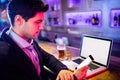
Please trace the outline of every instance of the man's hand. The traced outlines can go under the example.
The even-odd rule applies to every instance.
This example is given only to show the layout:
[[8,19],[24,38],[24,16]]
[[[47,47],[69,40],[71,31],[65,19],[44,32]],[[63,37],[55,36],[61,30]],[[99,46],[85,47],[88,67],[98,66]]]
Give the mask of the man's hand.
[[[86,66],[80,69],[75,70],[74,72],[68,70],[62,70],[59,73],[57,77],[56,80],[74,80],[74,76],[77,78],[77,80],[81,80],[86,77],[86,74],[88,69],[88,66]],[[73,75],[75,75],[73,76]]]
[[78,69],[74,71],[74,75],[76,76],[77,80],[81,80],[86,77],[87,69],[88,71],[88,66],[85,66],[85,67]]
[[56,79],[57,80],[74,80],[73,74],[74,73],[68,70],[61,70],[58,75]]

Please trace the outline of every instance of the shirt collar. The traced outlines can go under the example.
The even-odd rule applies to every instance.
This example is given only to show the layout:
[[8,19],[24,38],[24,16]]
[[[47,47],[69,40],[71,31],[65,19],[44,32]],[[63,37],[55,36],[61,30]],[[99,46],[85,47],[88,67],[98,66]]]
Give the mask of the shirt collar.
[[30,40],[30,43],[26,41],[26,40],[22,38],[18,35],[11,29],[10,30],[8,34],[21,48],[26,48],[30,46],[31,46],[32,42],[33,44],[33,39]]

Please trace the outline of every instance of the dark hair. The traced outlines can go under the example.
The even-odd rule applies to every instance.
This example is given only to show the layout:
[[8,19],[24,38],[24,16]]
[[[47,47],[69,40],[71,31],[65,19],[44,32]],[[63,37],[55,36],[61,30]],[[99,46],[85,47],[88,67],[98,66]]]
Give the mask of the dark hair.
[[12,25],[14,25],[14,17],[18,14],[22,16],[26,21],[30,18],[34,16],[37,12],[46,12],[48,9],[48,5],[46,5],[40,0],[11,0],[8,5],[8,9],[7,7],[9,17]]

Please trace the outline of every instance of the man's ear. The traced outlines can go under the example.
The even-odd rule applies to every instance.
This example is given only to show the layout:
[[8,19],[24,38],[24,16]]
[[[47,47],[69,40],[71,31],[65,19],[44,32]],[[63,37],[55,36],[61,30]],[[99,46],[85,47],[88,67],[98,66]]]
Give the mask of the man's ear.
[[21,15],[16,15],[14,19],[14,24],[17,26],[19,26],[23,24],[24,20]]

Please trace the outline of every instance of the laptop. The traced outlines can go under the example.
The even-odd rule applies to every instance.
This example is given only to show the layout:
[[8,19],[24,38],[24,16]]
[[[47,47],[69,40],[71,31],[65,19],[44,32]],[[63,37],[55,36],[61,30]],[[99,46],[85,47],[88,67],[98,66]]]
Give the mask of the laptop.
[[77,66],[85,59],[90,55],[93,55],[91,56],[95,59],[94,60],[89,66],[89,68],[87,72],[87,78],[91,77],[95,75],[108,69],[110,57],[112,46],[112,40],[110,39],[105,38],[96,36],[88,35],[83,35],[82,38],[80,50],[80,56],[75,59],[71,61],[66,61],[68,60],[64,61],[61,61],[72,70],[74,70],[76,67]]

